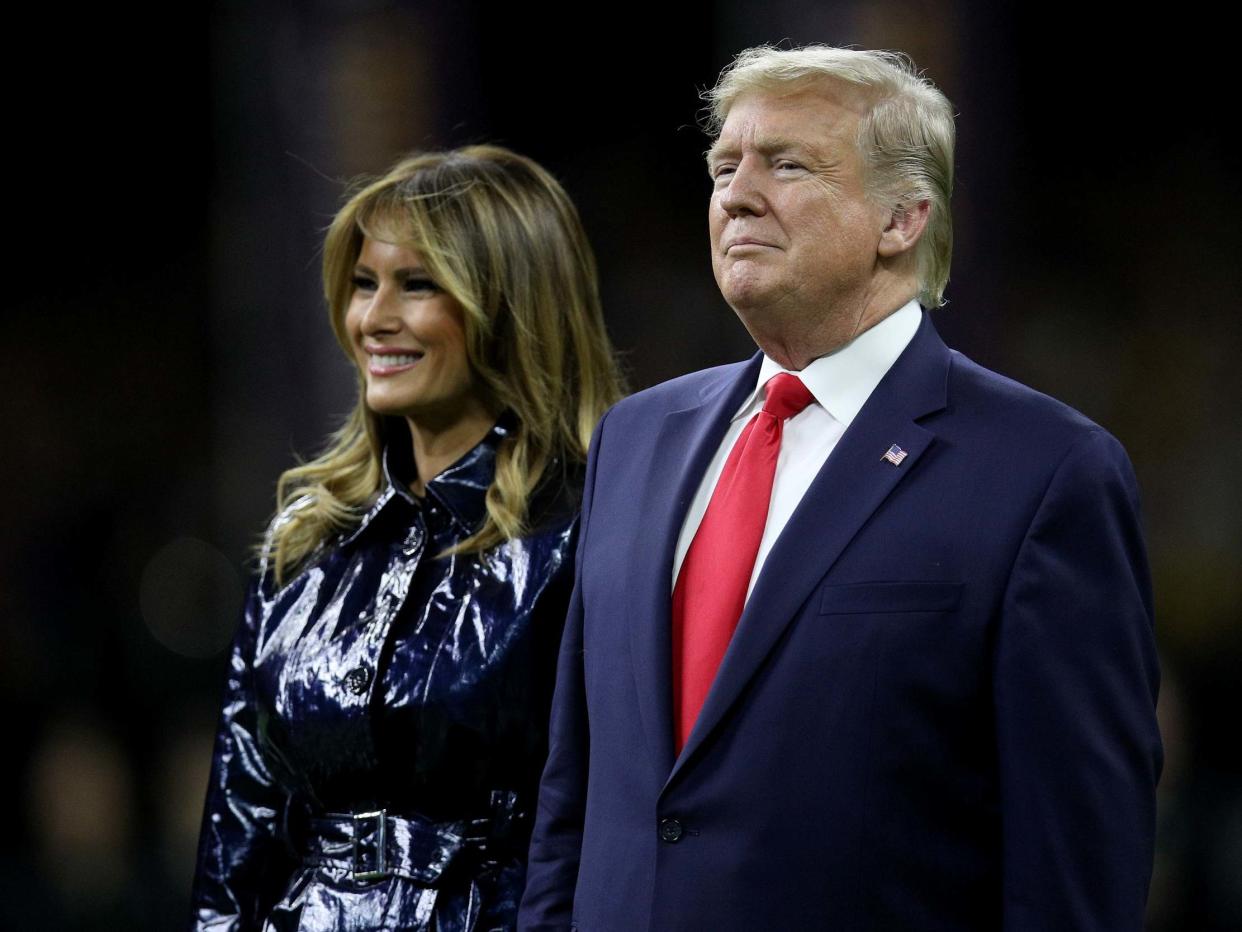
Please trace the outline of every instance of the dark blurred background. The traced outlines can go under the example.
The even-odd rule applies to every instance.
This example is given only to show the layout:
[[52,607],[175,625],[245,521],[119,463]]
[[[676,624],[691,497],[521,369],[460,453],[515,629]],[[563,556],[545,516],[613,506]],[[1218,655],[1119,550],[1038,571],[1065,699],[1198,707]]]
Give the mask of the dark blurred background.
[[382,169],[404,150],[495,140],[536,157],[562,179],[579,206],[599,257],[608,323],[635,387],[751,353],[750,342],[716,292],[709,267],[698,94],[740,48],[772,40],[905,49],[947,93],[959,111],[957,243],[949,306],[936,315],[947,341],[984,364],[1070,402],[1118,436],[1130,451],[1143,489],[1164,670],[1161,710],[1167,753],[1149,928],[1157,930],[1242,928],[1242,746],[1234,722],[1241,663],[1242,488],[1233,475],[1242,448],[1238,356],[1239,183],[1231,140],[1232,32],[1186,5],[1161,6],[1158,20],[1090,14],[1089,4],[884,0],[611,6],[552,15],[520,4],[250,1],[137,17],[112,7],[27,9],[10,29],[3,67],[14,288],[6,297],[0,368],[5,515],[0,532],[0,697],[7,720],[3,794],[12,814],[0,835],[0,928],[173,929],[183,925],[224,657],[249,569],[247,551],[269,514],[277,473],[316,447],[352,404],[353,378],[331,337],[318,288],[318,242],[350,176]]

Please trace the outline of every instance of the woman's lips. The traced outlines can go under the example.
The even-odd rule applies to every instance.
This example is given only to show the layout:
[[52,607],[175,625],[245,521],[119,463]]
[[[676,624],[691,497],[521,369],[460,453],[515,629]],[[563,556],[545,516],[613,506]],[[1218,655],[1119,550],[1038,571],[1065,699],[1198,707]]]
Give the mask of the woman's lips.
[[412,368],[423,357],[423,353],[413,352],[389,352],[379,353],[368,351],[368,372],[373,375],[382,376],[396,374]]

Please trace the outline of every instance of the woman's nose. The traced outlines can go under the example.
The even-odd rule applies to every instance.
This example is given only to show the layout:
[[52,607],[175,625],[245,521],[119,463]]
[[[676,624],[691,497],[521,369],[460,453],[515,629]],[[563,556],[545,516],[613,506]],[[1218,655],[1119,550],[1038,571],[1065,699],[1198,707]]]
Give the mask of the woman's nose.
[[360,321],[361,330],[364,334],[369,335],[391,332],[398,328],[400,323],[391,289],[381,285],[369,296]]

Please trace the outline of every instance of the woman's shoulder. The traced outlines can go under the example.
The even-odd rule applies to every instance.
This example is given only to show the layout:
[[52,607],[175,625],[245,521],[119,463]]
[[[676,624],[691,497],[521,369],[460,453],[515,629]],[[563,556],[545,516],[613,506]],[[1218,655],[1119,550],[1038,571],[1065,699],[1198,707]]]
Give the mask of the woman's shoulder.
[[294,498],[278,510],[270,519],[263,533],[261,542],[256,550],[255,583],[259,592],[269,596],[305,573],[314,565],[336,544],[340,535],[334,534],[320,541],[297,559],[295,565],[278,568],[281,555],[281,539],[298,521],[299,517],[307,514],[313,509],[315,502],[312,494],[306,493]]
[[551,464],[531,496],[527,512],[527,524],[531,534],[558,534],[576,525],[580,513],[585,479],[585,465],[577,462],[568,462],[558,459]]

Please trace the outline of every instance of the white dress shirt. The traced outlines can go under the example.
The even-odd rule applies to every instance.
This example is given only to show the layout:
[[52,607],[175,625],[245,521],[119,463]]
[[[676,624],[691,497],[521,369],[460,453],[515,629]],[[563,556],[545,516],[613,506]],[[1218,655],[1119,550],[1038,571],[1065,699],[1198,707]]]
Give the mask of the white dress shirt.
[[[919,304],[913,300],[837,350],[812,362],[800,372],[790,373],[801,379],[815,399],[807,408],[785,422],[767,519],[747,592],[748,598],[771,548],[835,446],[881,380],[912,339],[922,318]],[[734,415],[718,449],[708,467],[688,511],[675,549],[672,581],[674,586],[687,551],[701,522],[729,454],[749,419],[762,408],[769,379],[786,370],[765,355],[754,390]]]

